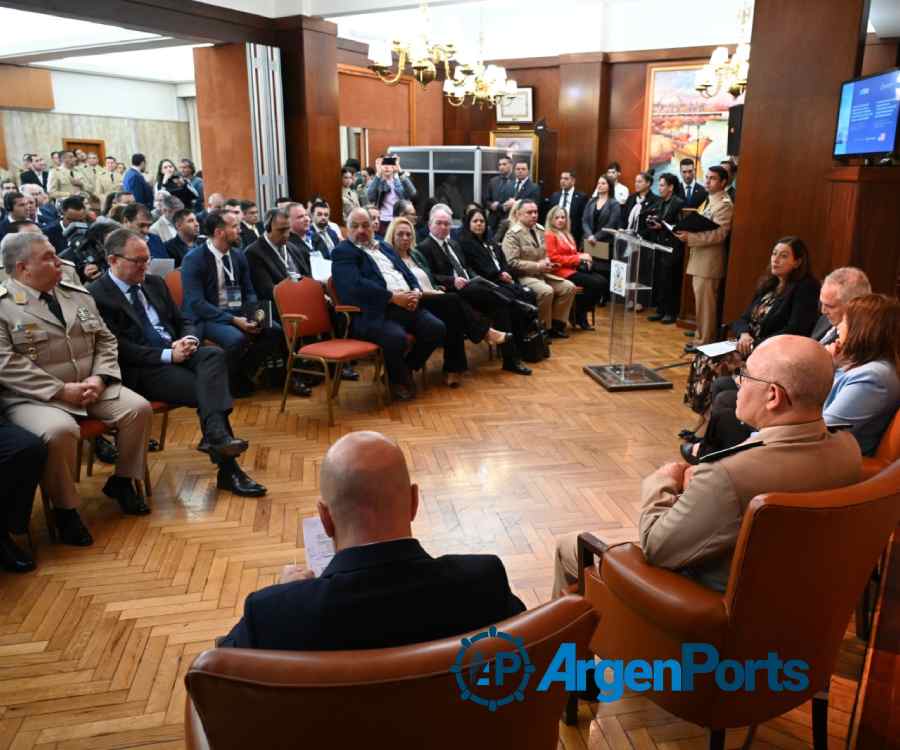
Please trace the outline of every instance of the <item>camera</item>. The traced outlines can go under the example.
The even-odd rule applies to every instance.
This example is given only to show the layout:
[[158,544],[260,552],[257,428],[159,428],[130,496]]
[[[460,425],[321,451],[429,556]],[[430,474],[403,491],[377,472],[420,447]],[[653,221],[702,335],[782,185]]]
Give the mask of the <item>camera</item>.
[[385,156],[382,160],[382,165],[396,166],[397,162],[397,156]]

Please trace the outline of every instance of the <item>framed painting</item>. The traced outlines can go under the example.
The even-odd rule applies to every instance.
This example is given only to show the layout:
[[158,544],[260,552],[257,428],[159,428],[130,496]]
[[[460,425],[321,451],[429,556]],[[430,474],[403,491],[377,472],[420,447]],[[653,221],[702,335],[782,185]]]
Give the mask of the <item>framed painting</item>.
[[525,152],[530,152],[531,156],[526,160],[530,162],[531,171],[531,179],[536,182],[539,176],[538,171],[540,151],[540,141],[538,135],[532,130],[500,130],[490,132],[490,146],[505,149],[510,158],[515,161],[516,155]]
[[665,172],[670,172],[680,177],[679,164],[683,158],[693,158],[697,164],[696,178],[702,184],[706,169],[717,164],[727,157],[728,123],[728,109],[738,102],[725,90],[713,98],[706,98],[694,89],[696,71],[703,67],[704,61],[693,63],[663,64],[648,64],[646,84],[642,164],[655,170],[656,177]]
[[496,123],[533,123],[533,87],[523,87],[517,89],[516,94],[500,97],[496,106]]

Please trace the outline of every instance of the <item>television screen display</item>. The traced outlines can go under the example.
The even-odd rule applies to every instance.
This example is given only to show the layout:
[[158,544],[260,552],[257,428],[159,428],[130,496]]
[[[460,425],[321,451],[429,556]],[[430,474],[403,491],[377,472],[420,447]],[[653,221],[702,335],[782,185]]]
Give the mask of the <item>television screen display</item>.
[[834,148],[834,157],[844,157],[891,153],[895,150],[900,110],[900,69],[845,82],[842,86]]

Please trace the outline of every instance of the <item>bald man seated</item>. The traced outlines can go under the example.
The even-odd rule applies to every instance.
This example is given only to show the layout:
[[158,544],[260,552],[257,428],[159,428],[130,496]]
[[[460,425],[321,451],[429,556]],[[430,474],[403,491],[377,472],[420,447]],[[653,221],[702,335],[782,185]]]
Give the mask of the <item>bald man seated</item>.
[[[741,371],[737,402],[737,416],[756,430],[748,440],[732,448],[704,456],[696,467],[683,463],[668,463],[642,481],[642,510],[639,522],[640,545],[647,562],[688,576],[713,589],[724,592],[728,582],[731,563],[744,512],[753,496],[769,492],[806,492],[832,489],[859,482],[862,462],[859,445],[849,432],[830,432],[822,419],[823,405],[832,385],[833,367],[829,353],[812,338],[784,335],[767,339],[754,350]],[[577,533],[561,537],[557,543],[554,589],[556,597],[577,580]]]
[[219,646],[287,650],[349,650],[393,647],[444,638],[487,627],[522,612],[526,607],[511,591],[502,561],[494,555],[448,555],[432,558],[412,535],[411,525],[418,508],[418,487],[411,483],[404,456],[397,444],[375,432],[354,432],[338,440],[328,451],[321,467],[319,516],[336,549],[336,555],[318,578],[287,566],[280,583],[249,595],[243,617]]

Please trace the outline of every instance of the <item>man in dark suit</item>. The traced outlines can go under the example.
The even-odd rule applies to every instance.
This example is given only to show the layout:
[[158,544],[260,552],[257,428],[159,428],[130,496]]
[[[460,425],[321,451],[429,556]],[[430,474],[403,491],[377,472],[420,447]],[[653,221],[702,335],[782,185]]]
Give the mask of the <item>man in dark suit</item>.
[[544,210],[544,217],[553,206],[560,206],[566,210],[570,219],[570,228],[577,245],[581,246],[583,235],[582,215],[589,199],[585,194],[577,190],[575,186],[576,180],[575,172],[571,170],[562,171],[560,178],[560,190],[553,193],[545,203]]
[[515,201],[526,200],[534,201],[537,206],[541,206],[541,194],[540,187],[531,180],[529,174],[529,167],[527,162],[519,161],[514,165],[514,175],[515,179],[514,183],[512,196]]
[[526,607],[511,591],[503,564],[495,555],[447,555],[433,559],[412,535],[411,525],[418,508],[418,487],[411,482],[401,448],[379,433],[359,431],[343,437],[330,448],[322,463],[318,512],[326,533],[334,540],[336,555],[318,577],[296,566],[288,566],[282,574],[281,583],[251,594],[245,601],[244,616],[219,645],[229,647],[304,651],[378,649],[436,640],[484,628],[521,613]]
[[6,193],[3,197],[3,207],[6,213],[1,221],[0,219],[0,240],[8,232],[9,225],[14,222],[21,222],[28,219],[27,212],[27,197],[16,191]]
[[46,192],[49,178],[49,173],[46,168],[46,164],[42,157],[35,155],[31,155],[31,168],[20,173],[20,186],[27,184],[36,184]]
[[206,245],[195,246],[185,257],[181,267],[184,296],[182,312],[194,325],[199,340],[209,339],[225,349],[228,360],[229,379],[233,394],[243,396],[253,392],[252,378],[268,356],[282,356],[285,346],[281,330],[274,327],[260,328],[256,322],[247,318],[248,308],[258,301],[250,276],[249,266],[243,253],[235,248],[239,243],[238,219],[231,213],[214,211],[209,214],[207,221],[209,236]]
[[274,300],[274,286],[287,278],[298,280],[302,277],[311,277],[309,258],[305,248],[299,248],[289,242],[290,228],[290,219],[288,209],[275,209],[269,210],[264,226],[264,234],[244,250],[250,270],[251,282],[258,297],[263,300]]
[[[377,343],[382,349],[393,396],[399,400],[409,400],[416,395],[411,372],[422,368],[433,351],[442,344],[446,331],[443,322],[419,306],[421,290],[414,275],[387,244],[373,241],[370,216],[364,208],[352,210],[348,218],[349,239],[340,243],[333,252],[333,280],[341,303],[361,307],[361,314],[354,316],[351,326],[351,336]],[[407,334],[412,334],[416,340],[407,354]]]
[[484,199],[484,203],[489,212],[489,225],[492,231],[496,231],[501,220],[505,218],[511,205],[510,201],[513,195],[515,182],[512,178],[512,160],[506,156],[501,156],[498,161],[498,169],[500,173],[490,179]]
[[328,204],[323,202],[318,202],[312,206],[312,217],[311,239],[314,251],[320,252],[324,258],[330,259],[332,251],[342,240],[329,225],[330,215],[330,208]]
[[837,327],[843,318],[847,304],[853,299],[871,293],[870,283],[865,273],[859,268],[848,266],[836,269],[827,275],[822,283],[819,294],[819,301],[822,314],[811,333],[811,337],[824,345],[832,344],[837,338]]
[[245,249],[260,238],[264,232],[263,227],[259,220],[259,211],[255,202],[247,200],[240,201],[241,217],[241,224],[240,228],[241,236],[241,245]]
[[175,268],[180,267],[184,258],[197,242],[200,229],[196,216],[191,210],[183,209],[178,211],[173,215],[172,220],[176,230],[176,236],[164,243],[165,250],[171,258],[175,260]]
[[672,248],[672,253],[650,250],[656,254],[654,258],[654,277],[652,294],[658,311],[647,318],[651,321],[659,321],[667,325],[675,323],[679,312],[683,274],[684,245],[662,224],[677,224],[684,202],[676,193],[678,178],[673,174],[668,172],[661,175],[658,184],[661,199],[647,220],[651,240],[659,244]]
[[154,202],[154,192],[152,187],[143,175],[146,168],[146,158],[140,152],[132,155],[132,166],[126,171],[122,181],[122,190],[133,194],[135,201],[145,206],[148,210],[152,210]]
[[698,183],[695,177],[695,161],[690,158],[685,158],[680,161],[680,170],[682,178],[681,192],[681,196],[684,200],[684,208],[697,208],[705,202],[708,196],[708,192],[703,185]]
[[314,247],[309,235],[309,229],[311,224],[311,220],[306,207],[299,203],[289,201],[283,206],[288,212],[290,223],[290,232],[287,241],[308,258],[309,254],[314,251]]
[[247,442],[234,437],[228,420],[233,404],[227,383],[227,368],[224,353],[216,347],[201,347],[190,322],[183,319],[162,278],[145,275],[150,254],[146,243],[138,233],[125,229],[119,229],[110,234],[105,244],[110,270],[88,287],[107,326],[118,340],[118,357],[124,384],[150,401],[159,400],[174,405],[197,408],[203,437],[202,446],[218,469],[217,486],[243,496],[262,496],[267,491],[242,471],[235,458],[248,448]]

